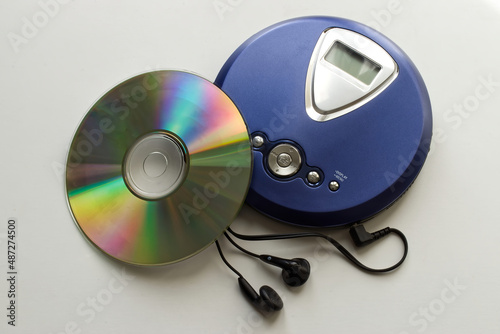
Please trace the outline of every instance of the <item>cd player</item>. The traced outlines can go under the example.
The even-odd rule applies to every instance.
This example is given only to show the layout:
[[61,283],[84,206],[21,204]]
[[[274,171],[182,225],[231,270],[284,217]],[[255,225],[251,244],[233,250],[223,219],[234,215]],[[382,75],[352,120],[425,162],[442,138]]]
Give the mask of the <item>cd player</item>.
[[225,63],[215,82],[236,104],[247,123],[253,144],[254,166],[247,203],[268,216],[294,225],[323,227],[342,226],[369,219],[389,206],[405,192],[416,178],[423,165],[429,151],[432,133],[432,118],[430,101],[424,82],[414,64],[400,48],[380,33],[362,24],[350,20],[332,17],[304,17],[281,22],[258,33],[241,45]]

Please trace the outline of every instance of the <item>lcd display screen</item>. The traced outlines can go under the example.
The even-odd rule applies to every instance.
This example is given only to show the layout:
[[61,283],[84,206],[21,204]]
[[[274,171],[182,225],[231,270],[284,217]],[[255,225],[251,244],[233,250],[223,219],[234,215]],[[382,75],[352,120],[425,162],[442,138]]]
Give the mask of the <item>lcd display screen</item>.
[[342,43],[337,41],[333,45],[325,56],[325,60],[362,82],[367,85],[371,84],[381,69],[379,65],[359,53],[353,49]]

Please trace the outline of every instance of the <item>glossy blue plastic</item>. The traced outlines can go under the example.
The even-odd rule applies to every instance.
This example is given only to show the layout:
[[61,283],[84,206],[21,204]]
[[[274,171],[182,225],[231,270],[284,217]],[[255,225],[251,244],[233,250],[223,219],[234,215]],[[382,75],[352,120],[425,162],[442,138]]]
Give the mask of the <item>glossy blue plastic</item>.
[[[215,82],[237,105],[246,121],[252,135],[260,134],[267,140],[262,147],[254,149],[254,170],[247,203],[263,213],[280,221],[302,226],[330,227],[350,224],[368,219],[387,208],[405,192],[414,181],[422,167],[429,151],[432,133],[432,118],[430,100],[424,83],[418,71],[407,55],[390,40],[375,30],[354,21],[332,17],[306,17],[289,20],[272,26],[253,36],[237,49],[222,68]],[[399,67],[399,74],[395,81],[371,101],[346,115],[324,122],[317,122],[308,116],[305,109],[305,89],[307,72],[311,56],[321,34],[327,29],[337,27],[355,31],[373,40],[391,55]],[[293,143],[301,151],[304,161],[299,172],[292,177],[281,179],[271,174],[267,167],[267,152],[276,145],[285,142]],[[307,175],[311,171],[318,171],[322,181],[313,185],[308,182]],[[340,185],[338,191],[332,191],[329,186],[331,181],[336,181]]]

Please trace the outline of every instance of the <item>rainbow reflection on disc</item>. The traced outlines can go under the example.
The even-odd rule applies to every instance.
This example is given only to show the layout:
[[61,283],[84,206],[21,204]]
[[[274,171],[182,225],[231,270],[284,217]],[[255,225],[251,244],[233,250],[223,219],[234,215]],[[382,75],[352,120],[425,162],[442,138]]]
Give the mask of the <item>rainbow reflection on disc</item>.
[[236,106],[222,91],[210,82],[194,74],[177,71],[155,71],[134,77],[120,84],[108,92],[95,103],[86,115],[77,130],[70,147],[66,165],[66,187],[69,205],[75,221],[86,237],[101,250],[115,259],[138,265],[160,265],[180,261],[200,252],[217,239],[236,217],[245,199],[250,182],[252,162],[250,142],[246,125]]

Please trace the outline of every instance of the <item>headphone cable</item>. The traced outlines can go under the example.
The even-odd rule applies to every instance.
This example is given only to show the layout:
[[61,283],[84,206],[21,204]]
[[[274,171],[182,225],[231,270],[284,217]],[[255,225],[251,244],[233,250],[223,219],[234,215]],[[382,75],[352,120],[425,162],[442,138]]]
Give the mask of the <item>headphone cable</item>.
[[[392,271],[398,268],[405,260],[407,256],[409,247],[408,242],[404,234],[399,230],[392,228],[386,228],[373,233],[370,233],[366,231],[363,225],[354,225],[349,232],[355,244],[360,247],[373,242],[391,233],[396,234],[402,240],[404,247],[404,251],[400,260],[395,264],[386,268],[372,268],[367,266],[362,263],[344,247],[337,241],[331,237],[325,234],[313,232],[309,232],[285,234],[244,235],[233,231],[229,226],[227,231],[237,238],[242,240],[251,241],[266,241],[290,239],[312,237],[325,239],[338,249],[348,260],[360,269],[372,273],[384,273]],[[252,256],[256,255],[242,248],[229,238],[227,239],[239,249]]]

